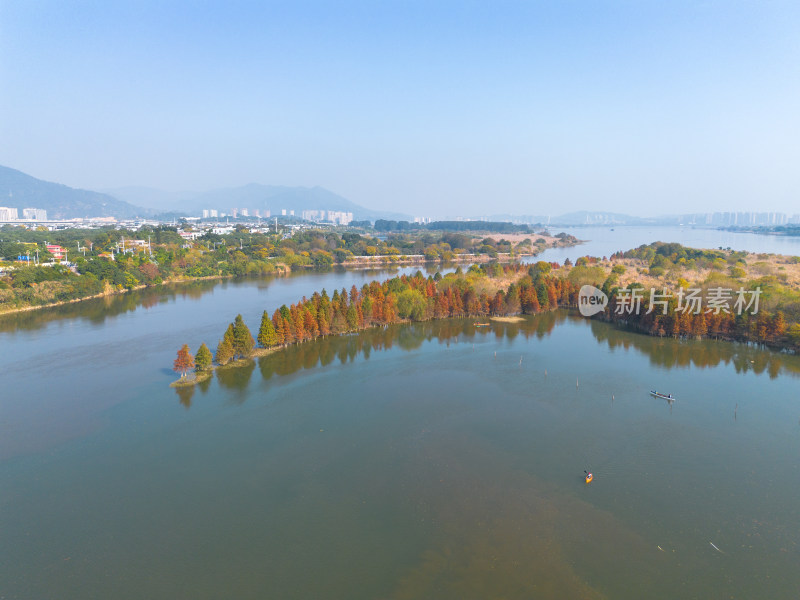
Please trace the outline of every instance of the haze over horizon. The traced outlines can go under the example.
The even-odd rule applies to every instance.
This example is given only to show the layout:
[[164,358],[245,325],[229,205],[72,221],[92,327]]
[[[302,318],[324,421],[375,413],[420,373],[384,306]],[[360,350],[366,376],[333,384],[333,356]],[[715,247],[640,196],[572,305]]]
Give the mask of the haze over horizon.
[[800,6],[791,2],[562,3],[396,2],[198,3],[178,2],[58,3],[0,2],[0,163],[42,179],[92,191],[138,185],[167,190],[203,190],[257,184],[323,187],[371,209],[421,214],[557,214],[577,210],[609,211],[642,216],[725,210],[798,212],[800,196],[800,35]]

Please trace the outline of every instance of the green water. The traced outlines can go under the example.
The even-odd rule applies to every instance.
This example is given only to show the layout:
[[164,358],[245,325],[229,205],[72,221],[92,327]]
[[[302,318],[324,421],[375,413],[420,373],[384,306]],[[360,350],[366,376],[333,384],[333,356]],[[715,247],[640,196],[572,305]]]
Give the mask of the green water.
[[[447,321],[396,327],[310,343],[259,360],[249,368],[219,372],[207,385],[179,393],[164,386],[169,376],[149,377],[136,369],[123,381],[107,381],[99,371],[91,385],[66,379],[63,396],[78,388],[92,407],[90,427],[53,424],[63,440],[37,445],[18,434],[0,466],[0,598],[432,598],[796,598],[800,592],[799,549],[800,359],[741,345],[665,340],[623,332],[560,312],[477,330],[470,321]],[[125,387],[122,401],[100,400],[94,396]],[[647,394],[653,388],[674,394],[672,406]],[[30,398],[46,419],[48,399]],[[596,475],[591,486],[583,482],[584,468]]]

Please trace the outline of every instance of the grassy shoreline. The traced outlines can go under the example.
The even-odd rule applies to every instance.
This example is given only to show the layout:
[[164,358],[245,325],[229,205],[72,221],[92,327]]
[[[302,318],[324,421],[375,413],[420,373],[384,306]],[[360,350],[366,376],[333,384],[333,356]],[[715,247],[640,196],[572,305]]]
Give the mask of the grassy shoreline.
[[[463,264],[480,264],[492,261],[503,263],[512,262],[522,257],[534,256],[548,248],[573,246],[584,242],[572,237],[540,236],[540,244],[531,243],[528,248],[513,250],[513,252],[450,254],[445,261],[443,256],[433,260],[429,256],[406,254],[360,255],[350,256],[340,263],[330,264],[331,267],[342,267],[346,269],[391,268],[393,267],[450,263]],[[4,299],[5,289],[0,284],[0,316],[61,306],[83,301],[117,295],[147,288],[157,288],[164,285],[197,281],[226,279],[236,277],[236,274],[217,274],[194,277],[181,274],[164,278],[160,281],[149,280],[145,283],[124,287],[114,286],[106,280],[103,291],[97,291],[97,286],[87,295],[56,301],[45,301],[57,295],[58,290],[46,290],[42,293],[51,297],[42,299],[43,303],[31,303],[30,299],[21,299],[16,293]],[[278,275],[286,275],[294,269],[305,271],[316,268],[311,264],[284,262],[279,258],[271,258],[269,274]],[[35,286],[50,284],[51,280],[36,280]],[[156,275],[150,274],[154,279],[159,272],[156,267],[150,263],[149,267],[156,270]],[[534,234],[524,236],[533,240]],[[137,270],[138,280],[143,279]],[[68,290],[69,296],[75,291]]]
[[117,289],[107,286],[107,289],[100,293],[73,299],[37,305],[31,305],[8,308],[0,308],[0,317],[17,313],[26,312],[78,303],[89,300],[114,296],[123,295],[132,292],[150,288],[151,289],[168,286],[176,284],[200,281],[220,280],[233,278],[235,275],[214,275],[216,276],[193,277],[188,277],[182,276],[171,278],[160,283],[147,285],[143,284],[129,288]]
[[[604,259],[586,257],[561,266],[554,263],[474,265],[466,272],[433,277],[403,275],[383,282],[377,281],[328,297],[324,291],[289,307],[283,305],[271,317],[264,310],[259,337],[261,345],[279,349],[330,335],[357,334],[366,329],[400,323],[465,317],[509,323],[522,322],[524,314],[535,314],[559,308],[577,308],[581,292],[588,284],[606,292],[608,305],[593,317],[621,328],[660,337],[753,343],[772,349],[796,353],[800,350],[800,259],[740,252],[699,250],[658,242]],[[685,294],[728,290],[729,301],[738,286],[741,298],[748,294],[762,301],[751,312],[733,311],[730,303],[696,304],[696,309],[680,303]],[[240,315],[236,316],[242,340],[251,337],[249,347],[242,341],[234,342],[235,330],[232,323],[226,333],[228,348],[221,359],[224,364],[235,354],[247,354],[254,342]],[[634,297],[634,290],[640,295],[636,311],[626,310],[625,299]],[[661,310],[654,311],[656,301]]]

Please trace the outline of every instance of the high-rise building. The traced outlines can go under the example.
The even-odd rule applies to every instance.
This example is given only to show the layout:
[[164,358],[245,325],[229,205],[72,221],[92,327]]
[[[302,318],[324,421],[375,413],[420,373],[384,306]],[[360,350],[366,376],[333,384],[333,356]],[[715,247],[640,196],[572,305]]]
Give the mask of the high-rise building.
[[15,221],[19,218],[19,214],[16,208],[9,208],[6,206],[0,206],[0,221]]
[[305,220],[317,222],[325,219],[325,211],[315,210],[303,210],[302,213],[302,218]]
[[0,207],[0,221],[14,221],[18,219],[18,208]]
[[335,211],[331,211],[330,209],[327,213],[327,217],[330,222],[341,225],[348,225],[353,219],[353,212]]
[[47,221],[47,215],[46,210],[42,209],[34,208],[23,208],[23,219],[33,220],[40,221]]

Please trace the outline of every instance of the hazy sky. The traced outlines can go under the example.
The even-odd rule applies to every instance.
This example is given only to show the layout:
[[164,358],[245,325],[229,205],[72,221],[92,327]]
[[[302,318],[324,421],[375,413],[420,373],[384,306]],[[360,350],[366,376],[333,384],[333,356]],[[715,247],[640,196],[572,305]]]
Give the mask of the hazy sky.
[[451,2],[418,1],[154,2],[0,0],[0,163],[44,179],[91,189],[141,185],[173,190],[196,190],[246,184],[321,185],[367,207],[430,215],[491,213],[556,214],[575,209],[608,210],[644,215],[705,210],[775,210],[800,213],[800,2],[657,1]]

